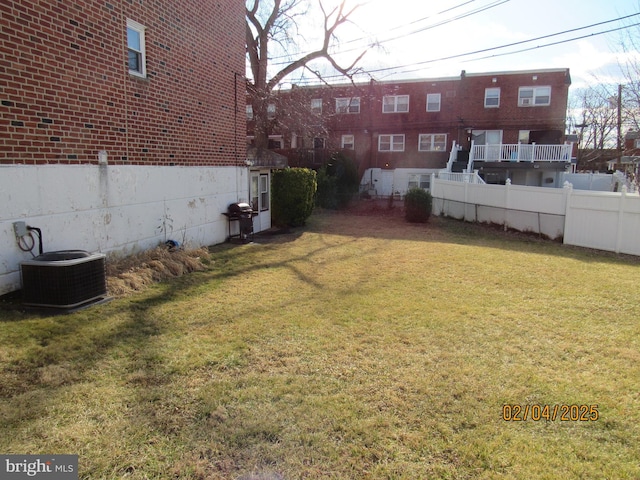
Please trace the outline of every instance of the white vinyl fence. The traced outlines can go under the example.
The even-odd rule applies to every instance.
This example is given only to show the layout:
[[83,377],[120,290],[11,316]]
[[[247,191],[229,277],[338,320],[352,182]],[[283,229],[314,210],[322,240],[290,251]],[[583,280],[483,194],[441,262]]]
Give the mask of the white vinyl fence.
[[640,196],[625,192],[604,192],[575,190],[568,184],[562,189],[513,185],[487,185],[444,180],[433,177],[431,183],[431,191],[433,198],[433,213],[474,222],[498,224],[511,229],[540,234],[553,239],[561,239],[566,244],[636,255],[640,255]]

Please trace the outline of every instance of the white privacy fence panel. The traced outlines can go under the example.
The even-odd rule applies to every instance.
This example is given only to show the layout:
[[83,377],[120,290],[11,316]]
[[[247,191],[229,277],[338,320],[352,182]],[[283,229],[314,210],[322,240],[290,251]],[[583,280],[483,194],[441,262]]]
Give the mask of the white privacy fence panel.
[[640,197],[636,194],[600,192],[586,192],[573,190],[570,197],[567,213],[564,242],[568,244],[629,254],[640,255]]
[[537,233],[552,238],[562,238],[566,244],[636,255],[640,255],[640,195],[623,192],[607,192],[575,190],[569,186],[561,189],[512,185],[482,185],[450,181],[432,178],[433,213],[473,222],[489,223],[503,225],[507,228]]

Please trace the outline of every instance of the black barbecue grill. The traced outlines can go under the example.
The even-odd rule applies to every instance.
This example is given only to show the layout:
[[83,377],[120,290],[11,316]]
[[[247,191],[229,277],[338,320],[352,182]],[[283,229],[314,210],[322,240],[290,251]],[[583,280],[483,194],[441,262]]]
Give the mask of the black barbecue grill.
[[[252,210],[251,204],[243,203],[233,203],[228,206],[228,211],[223,215],[227,216],[229,223],[229,241],[233,238],[239,238],[244,243],[253,240],[254,231],[253,226],[253,217],[258,214]],[[238,233],[231,235],[231,225],[235,220],[239,223]]]

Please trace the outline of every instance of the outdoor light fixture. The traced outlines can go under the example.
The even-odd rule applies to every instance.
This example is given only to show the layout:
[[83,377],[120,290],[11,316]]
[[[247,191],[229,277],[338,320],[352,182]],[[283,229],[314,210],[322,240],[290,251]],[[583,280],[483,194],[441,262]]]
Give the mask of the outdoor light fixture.
[[99,165],[107,165],[108,163],[108,154],[106,150],[102,150],[98,152],[98,161]]

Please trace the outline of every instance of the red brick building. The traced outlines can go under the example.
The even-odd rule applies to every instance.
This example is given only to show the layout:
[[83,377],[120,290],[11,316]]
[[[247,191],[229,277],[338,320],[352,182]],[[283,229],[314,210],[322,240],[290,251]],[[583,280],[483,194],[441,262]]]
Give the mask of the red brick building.
[[[453,147],[457,153],[458,169],[466,168],[473,140],[474,145],[560,145],[564,143],[565,124],[568,92],[571,81],[568,69],[504,72],[473,74],[463,71],[459,77],[387,82],[371,82],[367,84],[308,88],[298,87],[284,93],[274,100],[274,115],[272,129],[272,146],[284,149],[345,149],[357,162],[362,173],[370,169],[395,170],[433,170],[446,168]],[[510,147],[509,158],[504,158],[506,149],[494,163],[484,152],[482,162],[477,158],[472,168],[500,182],[510,178],[521,179],[523,184],[542,181],[537,174],[535,179],[515,170],[534,169],[533,162],[513,162],[509,165],[502,165],[503,161],[517,159],[516,147]],[[300,111],[303,104],[308,108],[310,121],[303,122],[296,118],[291,123],[292,111]],[[570,156],[563,161],[556,161],[542,167],[564,172],[571,160]],[[296,164],[295,155],[291,153],[290,164]],[[252,131],[252,121],[248,122],[248,136]]]
[[229,204],[264,197],[255,230],[270,228],[268,169],[247,169],[244,104],[245,92],[245,6],[237,0],[64,0],[12,0],[0,3],[0,206],[0,241],[5,247],[0,254],[0,294],[20,288],[20,262],[35,252],[24,252],[24,245],[34,245],[24,225],[41,229],[45,251],[72,249],[126,254],[157,246],[170,239],[194,246],[222,243],[231,232],[225,213]]
[[229,0],[206,2],[195,0],[174,1],[146,0],[117,1],[107,0],[14,0],[1,3],[0,70],[0,163],[22,164],[51,163],[77,164],[98,163],[98,151],[107,151],[109,164],[172,165],[232,165],[244,157],[244,137],[239,143],[237,133],[245,130],[244,116],[235,114],[238,100],[244,106],[244,7],[240,2]]

